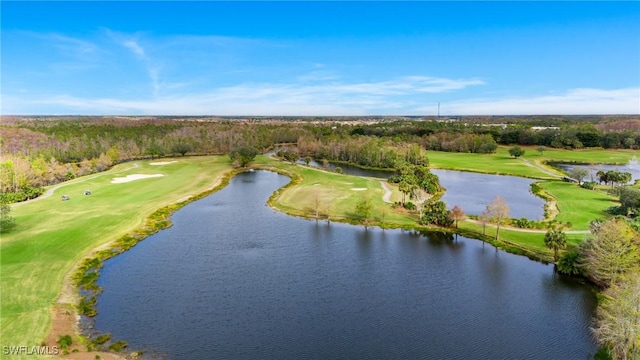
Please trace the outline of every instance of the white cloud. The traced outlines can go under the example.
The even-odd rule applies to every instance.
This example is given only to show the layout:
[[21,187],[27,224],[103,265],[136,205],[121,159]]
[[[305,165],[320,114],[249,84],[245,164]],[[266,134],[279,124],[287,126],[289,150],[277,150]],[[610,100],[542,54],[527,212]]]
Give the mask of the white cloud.
[[24,100],[23,105],[29,104],[67,109],[66,113],[106,114],[172,114],[261,115],[345,115],[374,114],[392,112],[405,113],[407,104],[406,98],[425,92],[444,92],[463,88],[469,86],[483,84],[478,80],[459,80],[414,76],[403,77],[386,81],[365,83],[323,83],[318,84],[296,83],[246,83],[233,86],[219,88],[194,94],[176,94],[169,96],[158,96],[160,85],[158,69],[152,68],[148,71],[155,89],[153,98],[133,100],[127,99],[101,98],[89,99],[69,95],[30,100]]
[[[489,99],[485,98],[460,100],[441,104],[441,114],[460,115],[522,115],[545,114],[565,114],[570,115],[593,114],[640,114],[640,87],[607,90],[588,88],[572,89],[559,94],[542,95],[530,97],[514,97]],[[435,114],[438,106],[416,108],[416,112]]]
[[145,56],[145,52],[143,48],[139,45],[137,41],[133,40],[126,40],[121,44],[131,50],[134,54],[138,56],[143,57]]

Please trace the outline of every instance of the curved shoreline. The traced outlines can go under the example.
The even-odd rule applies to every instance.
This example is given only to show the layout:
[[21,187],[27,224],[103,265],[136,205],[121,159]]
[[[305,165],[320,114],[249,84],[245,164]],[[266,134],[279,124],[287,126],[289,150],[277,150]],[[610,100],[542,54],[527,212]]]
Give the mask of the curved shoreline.
[[[90,271],[98,270],[102,265],[103,261],[126,251],[142,240],[158,231],[171,226],[170,217],[174,212],[192,202],[207,196],[225,187],[233,177],[239,173],[253,169],[271,171],[290,177],[291,181],[279,189],[275,190],[267,202],[272,209],[285,213],[290,216],[308,218],[300,215],[285,211],[279,208],[275,204],[280,194],[288,188],[294,186],[302,181],[301,175],[276,167],[268,165],[254,165],[246,168],[234,169],[227,171],[218,177],[211,188],[205,191],[184,197],[172,204],[159,208],[144,220],[143,225],[133,230],[122,238],[116,239],[96,248],[76,263],[66,276],[61,293],[54,306],[54,315],[61,307],[69,311],[69,306],[73,306],[76,320],[80,319],[80,312],[75,308],[79,300],[78,290],[87,291],[81,287],[79,280]],[[524,255],[533,260],[545,263],[544,255],[537,252],[503,240],[496,242],[491,238],[459,229],[450,229],[422,226],[417,223],[413,230],[428,230],[452,232],[489,243],[508,252],[520,255]],[[55,333],[56,326],[53,322],[62,320],[52,316],[52,327],[47,337],[47,342],[51,339],[55,339],[62,333]],[[353,220],[340,217],[332,217],[328,220],[354,224]],[[79,328],[77,320],[74,329],[74,334],[81,337],[87,335]],[[115,354],[111,352],[90,352],[86,351],[74,354]],[[82,266],[95,259],[99,262],[96,266]],[[536,232],[525,229],[513,229],[525,232]],[[383,225],[376,222],[371,226],[378,226]],[[69,289],[76,293],[69,294]],[[116,358],[122,358],[119,354]]]
[[[85,332],[80,326],[81,316],[86,315],[79,312],[79,305],[87,296],[94,297],[99,293],[97,286],[90,289],[84,288],[80,281],[87,273],[99,270],[102,266],[104,261],[125,252],[142,240],[155,233],[171,226],[170,217],[174,212],[192,202],[209,195],[225,187],[231,178],[240,172],[236,169],[232,169],[218,176],[213,183],[211,188],[199,193],[188,195],[171,204],[158,208],[148,217],[143,220],[143,224],[123,236],[96,247],[76,262],[64,277],[60,294],[53,304],[51,315],[51,325],[45,339],[47,346],[56,346],[58,338],[63,335],[72,334],[78,337],[87,338]],[[66,358],[87,359],[85,355],[89,354],[114,359],[126,359],[126,355],[109,351],[95,351],[82,350],[75,352],[71,352],[65,356]],[[88,293],[90,295],[80,296],[81,291]],[[95,284],[84,284],[90,287]],[[157,218],[158,213],[163,215]],[[94,266],[86,266],[90,263]]]

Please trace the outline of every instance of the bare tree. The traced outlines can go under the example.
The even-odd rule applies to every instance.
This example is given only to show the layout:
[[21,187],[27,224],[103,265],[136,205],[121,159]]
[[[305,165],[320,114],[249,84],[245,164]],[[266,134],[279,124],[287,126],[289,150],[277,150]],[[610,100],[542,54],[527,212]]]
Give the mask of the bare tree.
[[314,213],[316,221],[317,224],[320,214],[320,210],[322,205],[322,201],[319,193],[316,191],[314,194],[313,202],[314,208]]
[[483,227],[483,235],[486,235],[486,224],[490,221],[490,217],[486,209],[480,214],[479,218],[479,222],[480,221]]
[[425,201],[429,198],[429,194],[423,189],[418,187],[414,187],[412,190],[412,199],[414,203],[419,211],[419,218],[422,218],[422,215]]
[[499,240],[499,234],[500,226],[505,219],[509,218],[510,209],[503,197],[496,195],[492,201],[487,205],[486,210],[487,213],[492,222],[495,223],[497,228],[496,233],[496,240]]
[[453,222],[454,220],[456,228],[458,228],[458,221],[464,221],[467,217],[465,213],[462,209],[462,208],[457,205],[455,205],[452,209],[449,214],[449,217]]

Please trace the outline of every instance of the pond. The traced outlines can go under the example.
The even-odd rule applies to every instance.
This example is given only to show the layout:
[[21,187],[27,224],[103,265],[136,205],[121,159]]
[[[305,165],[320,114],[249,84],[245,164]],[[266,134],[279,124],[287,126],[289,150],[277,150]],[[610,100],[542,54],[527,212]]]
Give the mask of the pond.
[[274,211],[264,204],[271,193],[288,182],[288,178],[269,172],[258,171],[238,175],[222,190],[183,208],[173,215],[174,226],[148,238],[129,251],[106,262],[98,281],[105,291],[98,298],[95,329],[128,341],[130,350],[144,349],[166,355],[170,359],[474,359],[590,359],[597,349],[588,330],[596,304],[595,297],[588,287],[555,275],[553,267],[500,251],[480,241],[434,233],[425,236],[398,230],[388,231],[336,223],[326,224],[292,217]]
[[575,168],[583,168],[589,171],[589,175],[584,181],[598,181],[596,174],[599,171],[610,171],[610,170],[622,172],[630,172],[632,175],[632,181],[640,180],[640,164],[635,156],[625,165],[611,165],[603,164],[585,165],[581,165],[566,163],[550,163],[550,165],[568,173]]
[[[534,195],[531,191],[531,186],[536,180],[513,176],[485,174],[450,170],[432,169],[431,171],[439,177],[441,185],[447,189],[441,200],[446,203],[448,208],[458,205],[468,214],[479,216],[496,195],[502,196],[510,207],[510,218],[526,218],[532,220],[544,220],[544,210],[545,200]],[[329,163],[325,165],[312,161],[309,166],[323,167],[333,171],[339,166],[343,173],[351,175],[384,178],[391,176],[395,172],[363,169],[355,166]]]
[[442,199],[450,209],[455,205],[459,205],[467,214],[480,215],[493,198],[498,195],[504,198],[510,209],[510,218],[527,218],[531,220],[544,220],[544,210],[545,200],[534,195],[531,191],[531,186],[536,180],[513,176],[495,175],[447,170],[434,169],[431,171],[440,178],[441,185],[447,189]]

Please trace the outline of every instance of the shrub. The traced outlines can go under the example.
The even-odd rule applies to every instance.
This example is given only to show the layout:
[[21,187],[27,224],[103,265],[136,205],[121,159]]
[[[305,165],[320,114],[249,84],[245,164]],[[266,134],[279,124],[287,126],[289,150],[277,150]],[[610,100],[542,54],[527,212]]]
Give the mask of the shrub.
[[579,276],[583,275],[583,271],[580,265],[581,259],[581,255],[577,252],[568,252],[560,257],[557,263],[557,270],[561,273],[568,275],[575,276]]
[[528,219],[523,217],[523,218],[513,220],[514,225],[520,228],[527,228],[531,227],[532,223]]
[[595,189],[598,183],[593,181],[586,181],[582,183],[581,186],[583,188],[591,190]]
[[110,351],[119,352],[121,351],[129,345],[124,341],[120,340],[121,341],[117,341],[109,346],[109,349]]
[[64,350],[69,349],[67,348],[73,344],[72,339],[70,335],[60,335],[57,342],[60,348]]
[[95,343],[101,345],[105,343],[111,339],[111,334],[110,334],[106,333],[108,334],[103,334],[99,336],[95,339]]
[[408,210],[412,211],[416,210],[416,207],[414,203],[410,202],[406,202],[404,205],[404,208]]

